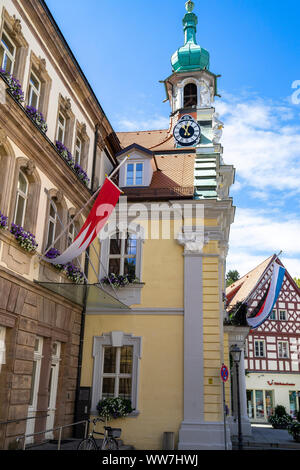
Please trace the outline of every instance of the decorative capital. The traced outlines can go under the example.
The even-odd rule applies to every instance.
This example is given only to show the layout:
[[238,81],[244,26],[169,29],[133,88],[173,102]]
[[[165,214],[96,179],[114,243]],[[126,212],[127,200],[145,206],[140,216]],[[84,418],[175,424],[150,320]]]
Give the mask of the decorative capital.
[[209,241],[204,234],[204,228],[198,228],[188,227],[190,228],[185,227],[183,231],[178,234],[177,239],[178,243],[184,246],[184,254],[202,254],[204,245]]
[[27,175],[30,176],[32,175],[36,167],[35,162],[32,160],[28,160],[28,161],[24,169]]

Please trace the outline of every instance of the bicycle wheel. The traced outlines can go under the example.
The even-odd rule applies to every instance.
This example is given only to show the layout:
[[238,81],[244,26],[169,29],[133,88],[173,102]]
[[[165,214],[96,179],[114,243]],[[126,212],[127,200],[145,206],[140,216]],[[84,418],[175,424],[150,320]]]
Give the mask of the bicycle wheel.
[[108,440],[104,440],[101,449],[104,450],[118,450],[118,443],[115,439],[111,438],[106,439]]
[[77,450],[97,450],[97,447],[93,439],[88,438],[83,440],[78,444]]

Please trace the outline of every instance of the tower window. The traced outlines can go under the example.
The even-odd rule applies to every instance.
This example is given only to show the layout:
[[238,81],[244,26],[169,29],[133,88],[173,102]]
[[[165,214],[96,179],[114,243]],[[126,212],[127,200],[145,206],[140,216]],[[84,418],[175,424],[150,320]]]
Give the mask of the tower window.
[[193,83],[188,83],[184,88],[184,108],[188,107],[197,106],[197,86]]

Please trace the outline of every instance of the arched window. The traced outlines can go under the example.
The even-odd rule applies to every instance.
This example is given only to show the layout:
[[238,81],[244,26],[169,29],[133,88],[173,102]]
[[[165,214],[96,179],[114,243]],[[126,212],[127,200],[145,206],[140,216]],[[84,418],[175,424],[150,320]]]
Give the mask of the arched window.
[[23,226],[25,217],[27,203],[28,195],[29,184],[27,179],[25,175],[21,169],[19,173],[17,188],[16,200],[14,218],[14,222],[15,224]]
[[184,108],[189,107],[197,106],[197,86],[193,83],[188,83],[184,88]]
[[117,275],[124,275],[128,274],[134,278],[136,275],[136,268],[137,246],[137,239],[135,234],[128,233],[122,233],[118,232],[110,237],[110,243],[108,265],[108,273],[113,273]]

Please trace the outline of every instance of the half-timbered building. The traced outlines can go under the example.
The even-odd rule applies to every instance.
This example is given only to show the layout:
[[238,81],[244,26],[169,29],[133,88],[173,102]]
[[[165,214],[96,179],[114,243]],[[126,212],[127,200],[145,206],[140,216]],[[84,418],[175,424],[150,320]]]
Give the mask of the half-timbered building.
[[[249,419],[254,422],[266,422],[276,406],[281,405],[285,406],[287,412],[294,416],[300,407],[300,360],[300,289],[286,269],[280,293],[270,317],[260,326],[256,329],[250,330],[245,343],[246,396],[247,412]],[[227,288],[228,311],[239,302],[247,301],[248,307],[248,314],[252,315],[261,304],[270,281],[273,267],[274,256],[266,260],[254,269]]]

